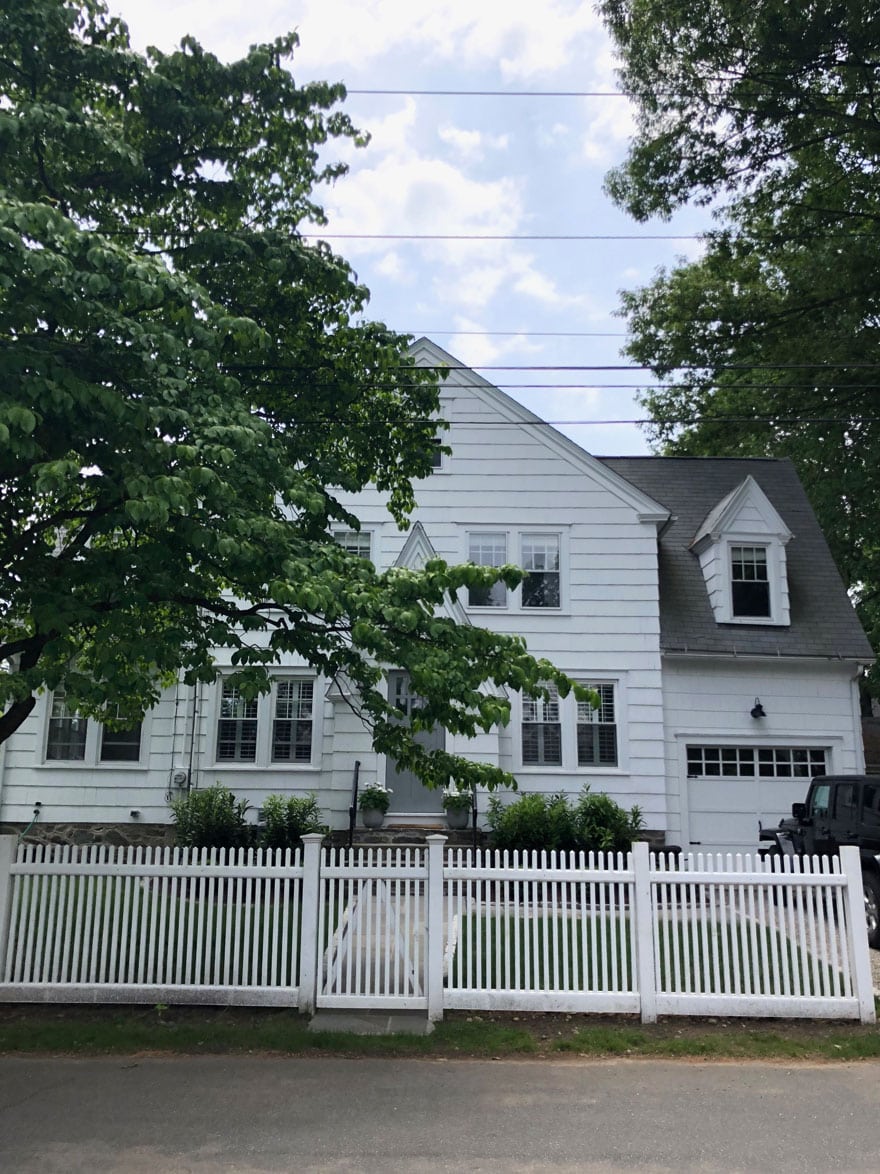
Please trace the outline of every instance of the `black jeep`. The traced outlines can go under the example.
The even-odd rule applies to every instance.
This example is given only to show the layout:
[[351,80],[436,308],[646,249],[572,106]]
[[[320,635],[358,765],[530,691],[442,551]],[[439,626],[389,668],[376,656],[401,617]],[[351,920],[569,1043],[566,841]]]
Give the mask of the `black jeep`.
[[778,853],[782,855],[832,855],[843,845],[854,845],[860,848],[869,946],[880,950],[880,776],[820,776],[812,780],[805,802],[792,804],[792,817],[781,821],[777,829],[760,828],[761,854]]

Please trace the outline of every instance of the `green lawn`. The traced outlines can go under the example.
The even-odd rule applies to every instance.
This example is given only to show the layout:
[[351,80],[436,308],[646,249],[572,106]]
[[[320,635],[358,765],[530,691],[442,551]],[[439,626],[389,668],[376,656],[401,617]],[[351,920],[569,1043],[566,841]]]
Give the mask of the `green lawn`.
[[[513,989],[529,991],[635,991],[637,984],[631,948],[630,919],[626,916],[565,917],[526,917],[476,914],[462,918],[457,945],[449,969],[448,984],[458,989]],[[834,991],[835,968],[813,958],[777,931],[748,924],[677,924],[673,933],[667,921],[659,924],[659,990],[664,993],[801,994],[814,996],[841,993],[842,976],[837,971],[838,989]]]

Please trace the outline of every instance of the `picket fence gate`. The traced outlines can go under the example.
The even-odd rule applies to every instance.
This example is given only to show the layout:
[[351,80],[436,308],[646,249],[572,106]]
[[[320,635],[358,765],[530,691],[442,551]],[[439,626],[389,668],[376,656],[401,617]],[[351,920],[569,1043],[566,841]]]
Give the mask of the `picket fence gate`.
[[845,847],[838,858],[780,859],[701,855],[674,860],[637,843],[628,855],[448,851],[438,834],[423,848],[323,849],[320,836],[306,836],[302,851],[202,850],[18,845],[15,837],[0,837],[0,1001],[195,1003],[326,1008],[422,1010],[435,1021],[448,1009],[478,1009],[632,1013],[651,1023],[660,1015],[793,1016],[875,1020],[858,849]]

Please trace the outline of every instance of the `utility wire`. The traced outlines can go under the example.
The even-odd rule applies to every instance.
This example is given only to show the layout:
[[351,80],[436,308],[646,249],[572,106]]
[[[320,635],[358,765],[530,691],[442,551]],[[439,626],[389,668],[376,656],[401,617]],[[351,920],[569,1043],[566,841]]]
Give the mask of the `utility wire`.
[[330,230],[319,233],[304,232],[297,235],[303,240],[316,239],[320,240],[333,239],[393,241],[554,241],[562,242],[585,241],[693,241],[702,239],[701,235],[691,234],[435,234],[413,233],[365,233],[335,232]]

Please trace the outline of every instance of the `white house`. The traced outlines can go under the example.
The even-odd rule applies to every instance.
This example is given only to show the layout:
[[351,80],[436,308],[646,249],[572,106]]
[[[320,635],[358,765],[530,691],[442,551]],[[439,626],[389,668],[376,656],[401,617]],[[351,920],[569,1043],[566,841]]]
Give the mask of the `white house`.
[[[409,532],[398,531],[377,491],[341,498],[362,523],[362,530],[334,536],[379,566],[418,565],[435,553],[450,562],[519,563],[527,573],[521,588],[463,595],[448,604],[460,620],[524,636],[531,649],[601,694],[598,711],[567,699],[540,704],[515,698],[510,726],[470,741],[448,738],[448,748],[512,770],[520,789],[578,794],[584,783],[644,812],[646,826],[669,843],[723,850],[754,849],[759,820],[776,822],[804,794],[811,775],[864,770],[857,677],[872,655],[797,476],[788,461],[594,457],[424,338],[414,347],[418,362],[450,365],[441,400],[451,451],[416,488],[418,504]],[[362,783],[378,777],[393,787],[392,822],[440,823],[440,798],[372,752],[368,736],[345,697],[300,663],[279,669],[270,695],[246,703],[223,681],[223,652],[215,686],[171,690],[135,731],[115,735],[69,712],[62,694],[42,696],[28,723],[7,743],[0,759],[0,822],[30,824],[37,803],[41,825],[125,825],[166,823],[169,801],[183,785],[206,786],[220,779],[256,807],[269,792],[316,792],[329,823],[345,826],[356,760]],[[389,671],[388,686],[405,710],[408,684],[402,673]]]

